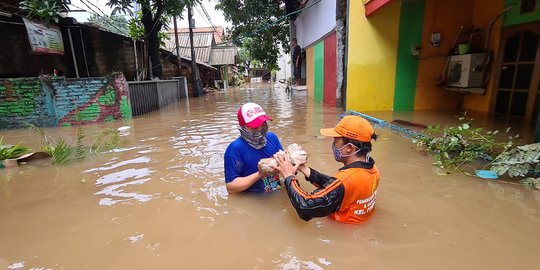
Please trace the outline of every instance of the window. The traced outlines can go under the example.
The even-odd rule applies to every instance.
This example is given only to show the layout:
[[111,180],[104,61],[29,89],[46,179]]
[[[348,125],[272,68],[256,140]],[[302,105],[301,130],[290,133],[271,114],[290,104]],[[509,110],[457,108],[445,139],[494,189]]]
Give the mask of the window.
[[521,0],[520,14],[524,14],[532,12],[535,10],[537,0]]

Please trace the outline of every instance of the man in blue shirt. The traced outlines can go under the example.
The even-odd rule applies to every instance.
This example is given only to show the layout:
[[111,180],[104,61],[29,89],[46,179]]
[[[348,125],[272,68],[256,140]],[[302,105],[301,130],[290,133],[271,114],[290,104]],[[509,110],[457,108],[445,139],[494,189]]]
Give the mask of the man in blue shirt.
[[237,113],[240,129],[241,136],[228,146],[224,156],[225,179],[227,191],[233,193],[246,191],[263,193],[276,190],[279,186],[279,175],[264,175],[259,172],[258,167],[258,163],[261,159],[273,157],[274,154],[283,149],[279,140],[275,134],[268,131],[268,125],[267,121],[271,119],[267,116],[262,107],[254,103],[246,103],[240,107]]

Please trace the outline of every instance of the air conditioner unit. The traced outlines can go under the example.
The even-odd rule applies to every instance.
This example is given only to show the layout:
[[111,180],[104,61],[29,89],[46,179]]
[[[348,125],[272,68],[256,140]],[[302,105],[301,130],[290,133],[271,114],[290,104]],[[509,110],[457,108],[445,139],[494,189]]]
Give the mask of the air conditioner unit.
[[465,88],[469,88],[482,87],[483,83],[485,70],[484,66],[487,56],[485,53],[480,53],[476,54],[470,54],[458,55],[450,56],[448,69],[447,72],[447,86],[454,87]]

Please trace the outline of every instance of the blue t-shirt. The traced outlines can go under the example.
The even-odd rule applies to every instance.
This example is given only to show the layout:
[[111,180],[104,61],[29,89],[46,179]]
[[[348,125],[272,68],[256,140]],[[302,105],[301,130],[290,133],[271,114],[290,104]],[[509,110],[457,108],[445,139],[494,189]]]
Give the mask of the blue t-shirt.
[[[258,150],[249,145],[247,142],[240,137],[231,143],[228,147],[224,155],[225,182],[229,183],[238,177],[244,177],[252,174],[258,171],[258,163],[260,159],[272,157],[274,154],[283,149],[277,137],[274,133],[266,132],[267,142],[266,146]],[[246,190],[252,192],[269,192],[278,188],[279,184],[279,175],[275,175],[262,178]]]

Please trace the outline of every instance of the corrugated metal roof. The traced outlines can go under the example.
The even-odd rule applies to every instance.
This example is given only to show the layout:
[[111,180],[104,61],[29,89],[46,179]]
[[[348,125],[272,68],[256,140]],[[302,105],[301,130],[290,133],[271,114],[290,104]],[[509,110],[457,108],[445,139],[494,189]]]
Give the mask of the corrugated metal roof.
[[[195,55],[197,62],[201,61],[209,64],[210,60],[211,49],[213,44],[213,33],[193,33],[193,44],[195,52]],[[179,52],[180,56],[191,59],[190,42],[189,33],[178,33],[179,47]],[[166,41],[166,49],[176,54],[176,47],[175,42],[174,33],[169,35],[169,40]]]
[[[223,38],[225,34],[224,29],[222,26],[216,26],[215,28],[213,27],[199,27],[193,28],[193,32],[196,33],[205,32],[214,34],[214,39],[216,44],[219,44],[223,42]],[[177,32],[182,33],[186,32],[189,33],[189,28],[178,28]],[[170,29],[167,33],[172,34],[174,35],[174,29]]]
[[214,47],[211,52],[210,63],[210,65],[232,65],[236,64],[235,62],[235,58],[237,54],[237,49],[234,47]]

